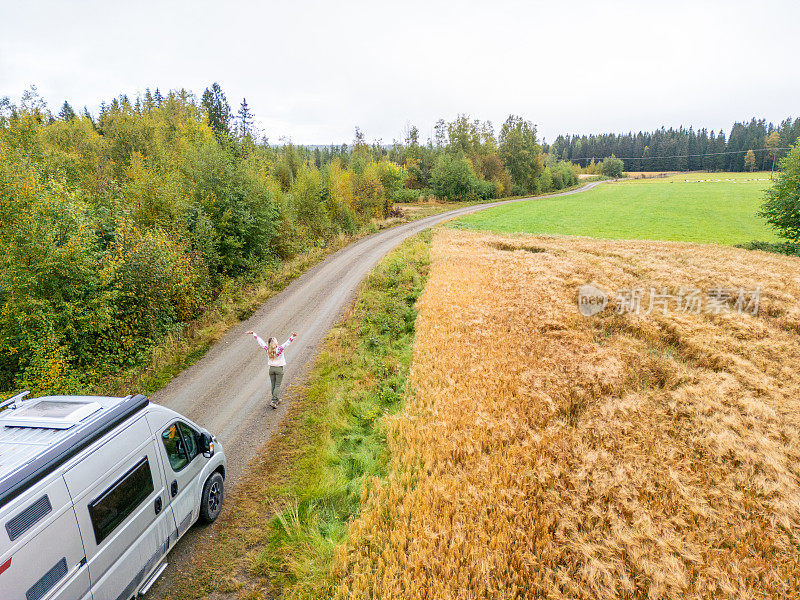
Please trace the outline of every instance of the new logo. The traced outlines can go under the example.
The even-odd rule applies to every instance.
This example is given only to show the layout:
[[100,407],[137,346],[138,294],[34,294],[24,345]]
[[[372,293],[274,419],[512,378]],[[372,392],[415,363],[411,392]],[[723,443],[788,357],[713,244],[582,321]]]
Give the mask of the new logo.
[[579,287],[578,304],[579,313],[587,317],[593,316],[605,309],[608,303],[608,296],[605,291],[590,283]]

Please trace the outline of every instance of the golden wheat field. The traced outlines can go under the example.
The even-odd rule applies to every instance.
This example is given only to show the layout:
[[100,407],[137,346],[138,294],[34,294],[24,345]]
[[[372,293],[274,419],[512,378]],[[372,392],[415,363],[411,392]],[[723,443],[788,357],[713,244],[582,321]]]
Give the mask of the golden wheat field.
[[[443,229],[436,235],[431,251],[431,275],[419,305],[409,401],[404,411],[386,421],[392,455],[389,476],[365,491],[363,512],[351,525],[349,540],[334,559],[339,598],[677,598],[799,598],[800,592],[800,264],[797,259],[724,247],[677,243],[495,235]],[[762,288],[759,315],[655,310],[649,314],[616,314],[614,294],[606,310],[588,319],[577,312],[578,287],[591,281],[607,291],[638,288]]]

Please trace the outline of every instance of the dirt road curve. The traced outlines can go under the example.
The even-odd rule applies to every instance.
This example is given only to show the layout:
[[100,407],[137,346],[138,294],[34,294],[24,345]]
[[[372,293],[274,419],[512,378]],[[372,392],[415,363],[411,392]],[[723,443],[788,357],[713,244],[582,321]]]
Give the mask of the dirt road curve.
[[[150,397],[153,401],[178,411],[215,434],[222,444],[228,457],[227,492],[233,488],[253,455],[273,434],[287,408],[284,402],[274,411],[267,406],[269,385],[266,355],[245,331],[253,330],[265,337],[275,335],[281,344],[293,330],[300,334],[288,351],[283,388],[302,381],[324,338],[354,297],[358,284],[388,252],[407,238],[444,221],[504,203],[496,202],[461,208],[387,229],[364,238],[337,252],[304,274],[259,308],[252,317],[232,328],[201,360],[174,379],[162,390]],[[192,554],[192,548],[203,540],[205,528],[194,527],[168,556],[169,567],[148,597],[155,598]],[[578,189],[553,195],[560,196],[581,192],[595,187],[601,182],[592,182]]]

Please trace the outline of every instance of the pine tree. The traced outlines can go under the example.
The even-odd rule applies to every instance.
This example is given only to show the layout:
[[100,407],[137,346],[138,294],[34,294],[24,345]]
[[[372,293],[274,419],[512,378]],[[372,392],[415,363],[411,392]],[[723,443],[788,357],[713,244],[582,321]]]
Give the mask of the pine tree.
[[708,140],[703,151],[704,152],[703,161],[703,169],[709,171],[716,171],[717,156],[713,155],[718,151],[717,133],[712,129],[708,136]]
[[59,118],[64,121],[70,121],[76,118],[76,114],[68,102],[65,100],[63,104],[59,113]]
[[82,116],[90,121],[94,129],[97,130],[97,125],[94,119],[88,109],[88,107],[84,106]]
[[254,118],[249,108],[245,98],[244,97],[238,111],[238,130],[240,138],[250,137],[252,132],[253,122]]
[[443,119],[439,119],[436,123],[434,129],[434,144],[436,148],[443,148],[447,143],[447,127],[446,123]]
[[717,137],[717,143],[715,151],[715,171],[724,171],[726,167],[726,155],[722,153],[728,149],[725,133],[720,131]]
[[365,140],[365,136],[362,130],[356,125],[355,129],[353,145],[353,154],[365,155],[368,153],[369,149],[367,144]]
[[206,87],[201,100],[201,104],[206,111],[207,121],[209,125],[218,137],[229,136],[230,132],[231,110],[226,98],[219,84],[215,81],[210,89]]
[[409,125],[406,133],[405,140],[405,144],[410,147],[419,147],[419,131],[417,127],[413,125]]
[[9,116],[14,110],[9,98],[7,97],[0,97],[0,128],[8,126],[9,121]]

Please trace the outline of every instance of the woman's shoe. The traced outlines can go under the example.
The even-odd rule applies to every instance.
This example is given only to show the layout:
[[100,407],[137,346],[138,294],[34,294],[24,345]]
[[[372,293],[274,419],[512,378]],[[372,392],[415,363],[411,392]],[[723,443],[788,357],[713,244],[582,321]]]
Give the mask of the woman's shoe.
[[272,409],[277,409],[277,400],[273,399],[269,404]]

